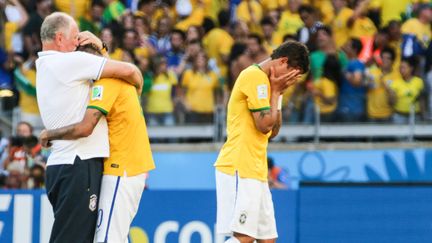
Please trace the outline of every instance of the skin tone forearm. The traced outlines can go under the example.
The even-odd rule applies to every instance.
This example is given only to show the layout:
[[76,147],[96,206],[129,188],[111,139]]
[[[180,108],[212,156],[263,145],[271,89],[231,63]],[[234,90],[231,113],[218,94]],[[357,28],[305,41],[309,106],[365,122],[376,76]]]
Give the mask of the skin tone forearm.
[[278,110],[278,115],[276,116],[278,116],[276,121],[273,127],[271,137],[270,135],[270,139],[271,139],[277,136],[281,127],[282,123],[282,114],[281,110]]
[[93,109],[88,109],[82,121],[71,125],[55,129],[49,130],[43,130],[40,135],[40,139],[42,146],[46,147],[50,147],[50,141],[55,140],[72,140],[88,136],[92,134],[93,130],[102,116],[103,115],[100,111]]

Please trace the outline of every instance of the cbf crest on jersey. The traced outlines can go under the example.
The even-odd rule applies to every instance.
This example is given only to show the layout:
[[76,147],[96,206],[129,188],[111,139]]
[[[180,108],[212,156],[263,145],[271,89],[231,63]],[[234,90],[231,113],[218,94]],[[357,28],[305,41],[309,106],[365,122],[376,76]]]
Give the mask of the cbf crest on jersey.
[[258,99],[267,99],[268,97],[268,89],[266,84],[261,84],[263,85],[258,85],[257,88],[257,95]]
[[103,94],[103,86],[97,85],[92,88],[91,96],[91,100],[102,100]]

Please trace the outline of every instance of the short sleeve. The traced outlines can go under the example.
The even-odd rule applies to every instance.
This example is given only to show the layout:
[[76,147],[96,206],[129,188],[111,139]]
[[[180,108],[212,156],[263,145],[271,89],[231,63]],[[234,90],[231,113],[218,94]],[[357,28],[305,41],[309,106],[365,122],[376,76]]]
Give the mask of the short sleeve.
[[79,51],[71,52],[66,54],[62,63],[63,67],[59,67],[64,70],[64,74],[72,75],[67,80],[75,81],[76,80],[98,80],[103,70],[104,66],[106,62],[106,58]]
[[87,108],[91,108],[96,109],[100,111],[106,116],[111,110],[115,101],[116,100],[121,89],[121,81],[116,80],[112,79],[101,79],[93,84],[90,95],[90,100],[89,104]]
[[261,71],[252,69],[243,74],[241,78],[241,83],[240,88],[241,90],[247,98],[248,109],[253,112],[270,109],[270,84],[265,74]]

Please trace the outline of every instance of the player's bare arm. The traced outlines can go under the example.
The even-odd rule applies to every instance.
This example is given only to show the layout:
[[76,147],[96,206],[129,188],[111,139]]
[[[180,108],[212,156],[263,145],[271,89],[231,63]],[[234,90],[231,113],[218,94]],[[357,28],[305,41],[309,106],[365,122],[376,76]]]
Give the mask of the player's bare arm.
[[[129,63],[107,59],[101,74],[101,78],[116,78],[121,79],[133,85],[137,88],[137,93],[141,94],[143,83],[143,77],[141,71],[134,65]],[[103,44],[101,40],[89,31],[80,32],[78,37],[80,46],[84,46],[88,44],[92,44],[96,46],[99,50],[103,50]]]
[[133,85],[137,88],[139,94],[141,94],[141,92],[143,84],[143,77],[141,71],[134,65],[129,63],[112,60],[108,59],[105,64],[103,70],[101,74],[101,78],[116,78],[121,79]]
[[272,66],[270,69],[270,83],[271,87],[270,106],[270,110],[265,110],[254,112],[252,113],[254,118],[256,128],[261,132],[266,134],[271,131],[275,130],[276,135],[279,130],[281,124],[277,124],[280,117],[280,111],[278,111],[278,100],[280,95],[290,86],[294,84],[298,79],[299,74],[299,70],[294,69],[278,77],[275,76],[274,68]]
[[55,140],[72,140],[84,137],[87,137],[92,134],[93,131],[99,120],[103,115],[99,110],[90,108],[91,109],[87,109],[84,117],[82,121],[71,125],[55,129],[49,130],[43,130],[39,137],[42,146],[46,147],[50,147],[50,141]]

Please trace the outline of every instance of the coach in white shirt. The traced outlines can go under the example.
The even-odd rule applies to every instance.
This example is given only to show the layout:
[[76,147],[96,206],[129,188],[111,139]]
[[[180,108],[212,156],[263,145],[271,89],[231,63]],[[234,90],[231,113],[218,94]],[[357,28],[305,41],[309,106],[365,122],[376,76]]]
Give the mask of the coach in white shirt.
[[[115,61],[82,52],[74,52],[78,46],[91,43],[102,50],[104,46],[98,38],[89,32],[79,33],[77,25],[73,18],[66,14],[57,12],[46,17],[41,28],[41,38],[43,51],[38,53],[39,57],[36,62],[37,98],[44,126],[48,129],[53,129],[76,123],[81,121],[86,110],[91,82],[100,78],[111,77],[122,79],[141,89],[143,80],[140,72],[134,65],[122,62]],[[97,209],[103,165],[103,157],[109,157],[109,150],[108,133],[106,119],[102,117],[93,132],[84,138],[76,140],[61,140],[52,141],[52,152],[47,162],[46,181],[46,186],[48,197],[53,207],[55,219],[50,238],[50,242],[66,243],[71,242],[84,243],[93,241],[97,218]]]

